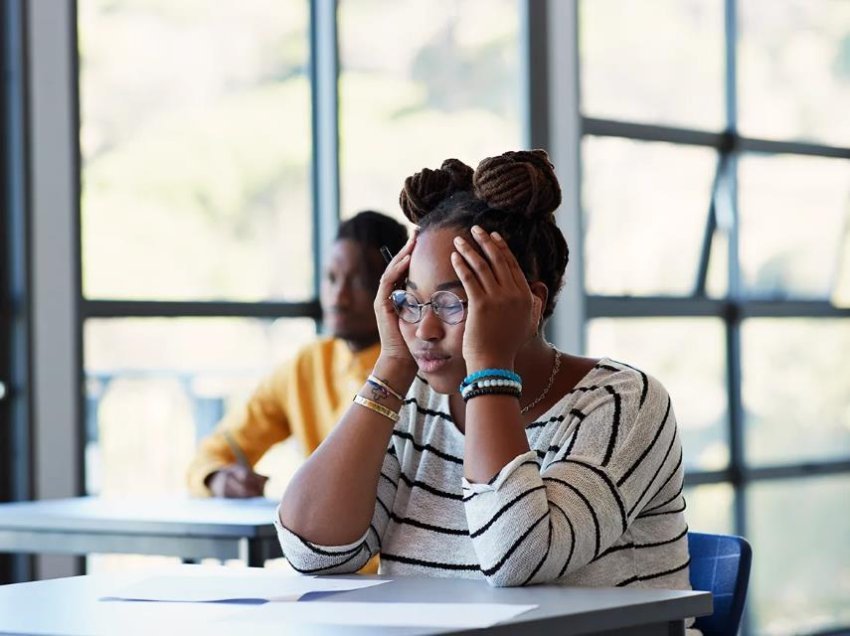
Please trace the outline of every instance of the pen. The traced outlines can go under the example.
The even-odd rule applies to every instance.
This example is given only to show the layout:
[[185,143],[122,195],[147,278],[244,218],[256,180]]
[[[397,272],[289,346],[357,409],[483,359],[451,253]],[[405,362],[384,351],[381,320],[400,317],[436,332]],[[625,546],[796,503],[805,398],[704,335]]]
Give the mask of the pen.
[[390,263],[393,257],[392,253],[391,252],[387,246],[381,246],[380,251],[380,252],[388,265]]
[[224,436],[239,465],[240,465],[251,470],[251,465],[243,451],[228,432],[224,432]]

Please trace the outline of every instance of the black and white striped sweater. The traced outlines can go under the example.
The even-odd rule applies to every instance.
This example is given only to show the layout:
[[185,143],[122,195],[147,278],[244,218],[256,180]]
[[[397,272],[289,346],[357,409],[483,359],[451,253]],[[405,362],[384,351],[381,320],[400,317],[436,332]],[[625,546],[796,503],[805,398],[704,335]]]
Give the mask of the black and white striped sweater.
[[588,586],[646,586],[689,590],[687,532],[684,514],[682,451],[669,395],[656,379],[621,363],[604,358],[567,394],[526,430],[531,451],[515,458],[487,484],[472,484],[463,478],[464,437],[451,420],[447,396],[438,394],[417,378],[409,392],[385,456],[372,523],[361,540],[345,546],[320,546],[301,539],[277,522],[282,551],[295,569],[310,573],[348,573],[357,571],[374,554],[381,552],[381,573],[480,578],[500,587],[548,582]]

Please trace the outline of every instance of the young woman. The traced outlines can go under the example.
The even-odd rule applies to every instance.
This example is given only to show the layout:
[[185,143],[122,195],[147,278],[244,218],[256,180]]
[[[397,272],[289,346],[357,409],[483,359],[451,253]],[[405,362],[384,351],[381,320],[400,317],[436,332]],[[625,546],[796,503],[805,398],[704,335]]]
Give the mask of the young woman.
[[568,260],[568,248],[553,215],[561,200],[560,186],[545,151],[516,151],[482,161],[476,170],[450,158],[437,171],[425,170],[407,179],[400,198],[403,211],[420,229],[393,259],[383,276],[375,303],[382,348],[374,371],[339,424],[292,481],[281,503],[277,524],[282,550],[294,568],[305,573],[352,573],[379,552],[382,573],[480,578],[500,587],[549,582],[599,586],[648,586],[689,589],[681,446],[669,396],[657,380],[625,364],[609,359],[594,360],[562,353],[544,340],[541,327],[552,313]]

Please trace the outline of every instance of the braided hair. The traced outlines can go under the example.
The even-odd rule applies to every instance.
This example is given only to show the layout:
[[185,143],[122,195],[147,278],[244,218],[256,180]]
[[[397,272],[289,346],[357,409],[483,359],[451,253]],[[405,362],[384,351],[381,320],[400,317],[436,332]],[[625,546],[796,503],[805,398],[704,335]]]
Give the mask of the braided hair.
[[405,216],[422,230],[452,227],[467,230],[477,224],[487,232],[498,231],[506,241],[528,280],[544,282],[549,292],[543,318],[551,317],[569,259],[569,251],[565,238],[555,222],[555,211],[561,202],[561,188],[545,150],[509,152],[482,160],[475,170],[456,159],[447,159],[438,170],[425,169],[407,178],[400,195],[400,204]]

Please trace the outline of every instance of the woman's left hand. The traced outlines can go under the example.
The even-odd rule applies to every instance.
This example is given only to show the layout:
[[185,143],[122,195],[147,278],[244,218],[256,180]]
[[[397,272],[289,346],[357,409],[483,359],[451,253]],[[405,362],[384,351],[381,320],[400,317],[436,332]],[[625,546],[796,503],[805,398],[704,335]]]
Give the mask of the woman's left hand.
[[463,355],[470,373],[483,368],[513,368],[517,352],[536,332],[540,317],[542,303],[535,298],[517,261],[507,244],[498,233],[489,234],[477,226],[472,226],[472,235],[483,252],[483,256],[461,237],[454,238],[455,251],[451,256],[453,267],[464,287],[468,300],[467,314],[463,342]]

